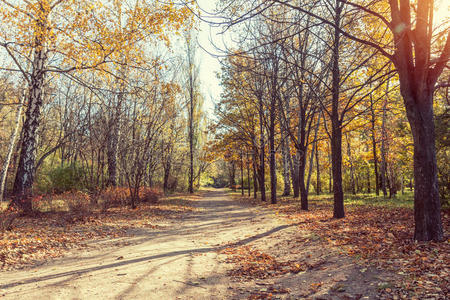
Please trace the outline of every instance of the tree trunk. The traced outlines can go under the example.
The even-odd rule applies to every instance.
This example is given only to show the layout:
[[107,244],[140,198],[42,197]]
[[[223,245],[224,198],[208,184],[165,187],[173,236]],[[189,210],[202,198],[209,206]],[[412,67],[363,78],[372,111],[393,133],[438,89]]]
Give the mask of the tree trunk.
[[309,196],[309,192],[311,179],[313,169],[313,165],[315,152],[315,147],[314,142],[311,147],[311,151],[309,161],[309,167],[308,174],[306,182],[306,191]]
[[387,180],[389,191],[389,198],[391,198],[396,195],[397,191],[397,180],[395,172],[396,171],[392,168],[393,167],[388,165],[388,170],[387,174],[388,174]]
[[247,159],[247,165],[246,163],[247,169],[247,175],[248,187],[247,185],[248,191],[248,197],[252,196],[251,195],[251,184],[250,167],[250,163],[248,150],[246,155]]
[[[118,103],[113,112],[113,116],[110,120],[108,131],[107,153],[108,173],[108,177],[107,186],[117,186],[117,164],[119,145],[120,125],[120,105],[121,99],[118,99]],[[119,98],[123,96],[118,96]]]
[[117,169],[119,150],[119,145],[121,130],[121,126],[122,104],[124,100],[126,87],[125,85],[126,73],[126,68],[124,64],[120,69],[119,73],[122,79],[117,78],[117,82],[119,86],[117,95],[113,99],[113,109],[109,122],[109,128],[107,128],[107,153],[108,173],[108,177],[107,186],[118,186],[117,179],[118,175]]
[[230,164],[230,186],[232,190],[232,191],[236,191],[235,173],[235,161],[231,161]]
[[401,190],[403,196],[404,194],[404,177],[402,174],[401,183]]
[[363,189],[362,185],[361,174],[359,173],[357,173],[355,177],[356,193],[361,193]]
[[260,165],[259,180],[261,197],[261,201],[265,202],[266,201],[265,180],[265,149],[264,134],[264,130],[263,117],[264,109],[262,101],[262,98],[259,98],[259,110],[260,132]]
[[271,201],[272,205],[277,203],[277,198],[276,194],[277,190],[276,164],[275,153],[275,117],[276,119],[275,112],[275,104],[271,105],[269,133],[269,139],[270,157],[269,161],[270,167],[269,166],[270,173],[271,195]]
[[300,193],[301,209],[304,210],[308,210],[308,195],[305,184],[305,179],[306,159],[306,149],[301,150],[302,154],[299,160],[299,168],[298,172],[299,176],[299,180],[298,182],[300,189]]
[[[189,184],[188,189],[189,193],[193,194],[194,192],[193,186],[194,174],[194,157],[193,150],[194,152],[193,145],[193,112],[194,109],[193,104],[193,95],[191,95],[191,98],[189,104],[190,107],[189,112],[189,157],[190,161],[189,168]],[[234,177],[233,180],[234,182]]]
[[197,40],[193,39],[190,33],[186,37],[186,69],[187,73],[188,105],[187,104],[188,112],[188,129],[189,151],[189,162],[188,185],[188,192],[193,195],[194,191],[194,133],[194,114],[197,101],[196,91],[197,87],[196,85],[197,81],[197,74],[195,70],[195,48],[192,42]]
[[380,170],[381,176],[381,186],[383,193],[383,195],[386,199],[387,195],[387,183],[386,174],[387,170],[386,153],[386,147],[387,135],[386,130],[387,108],[387,94],[383,105],[382,125],[381,130],[382,139],[381,142],[381,166]]
[[302,98],[299,97],[298,102],[299,100],[299,123],[297,133],[297,155],[298,159],[297,164],[298,162],[297,175],[297,182],[299,189],[301,208],[303,210],[308,210],[308,205],[307,192],[305,184],[305,174],[307,150],[306,146],[306,133],[305,129],[306,125],[305,118],[305,114],[302,108]]
[[147,179],[149,187],[153,187],[153,175],[154,171],[152,167],[150,165],[148,168],[147,175]]
[[404,97],[405,104],[408,118],[411,128],[414,141],[414,187],[415,191],[414,198],[414,210],[415,228],[414,239],[421,241],[442,241],[444,238],[441,217],[441,206],[438,185],[435,143],[435,133],[433,107],[433,100],[432,91],[427,94],[421,95],[416,99]]
[[355,195],[356,195],[356,186],[355,188],[356,183],[352,158],[351,151],[350,138],[349,140],[348,134],[346,134],[347,144],[347,155],[349,160],[350,166],[351,187],[352,194]]
[[317,142],[318,131],[320,123],[320,119],[321,115],[320,114],[318,115],[317,124],[315,130],[314,140],[312,145],[311,147],[311,151],[309,163],[309,170],[307,179],[307,183],[306,188],[307,194],[309,194],[309,190],[310,182],[311,177],[313,168],[313,162],[316,148]]
[[294,198],[298,198],[299,196],[299,192],[300,188],[299,183],[299,160],[301,155],[297,149],[296,154],[294,157],[293,167],[293,171],[291,172],[292,180],[293,193]]
[[345,217],[343,198],[342,179],[342,133],[339,124],[333,125],[332,138],[332,164],[333,182],[334,204],[334,209],[333,216],[336,218],[341,218]]
[[291,186],[290,177],[289,158],[288,156],[290,155],[289,150],[287,144],[287,139],[285,138],[284,137],[281,143],[282,157],[283,177],[284,181],[284,185],[283,196],[287,196],[290,195],[290,184]]
[[0,176],[0,202],[4,200],[5,189],[8,170],[10,165],[11,158],[14,151],[14,147],[16,143],[16,141],[20,126],[20,119],[22,114],[23,106],[25,95],[21,95],[19,103],[16,112],[14,123],[14,128],[10,136],[8,148],[1,171]]
[[[393,34],[395,49],[394,55],[391,59],[397,69],[401,92],[414,141],[414,179],[415,189],[414,202],[415,230],[414,239],[422,241],[440,241],[444,240],[440,208],[441,204],[439,199],[435,142],[435,135],[433,105],[433,95],[436,83],[446,66],[450,57],[450,32],[448,32],[445,44],[437,60],[430,57],[435,50],[431,43],[433,28],[432,24],[433,16],[433,1],[419,0],[414,13],[416,20],[411,21],[411,7],[408,2],[389,1],[391,12],[391,27],[397,29],[401,25],[407,24],[405,30],[394,30]],[[415,28],[410,28],[413,23]]]
[[44,66],[46,59],[45,51],[41,46],[35,49],[32,73],[30,78],[29,95],[29,99],[26,114],[26,118],[22,130],[23,138],[21,146],[21,151],[13,189],[14,199],[14,204],[26,212],[32,211],[32,203],[31,199],[32,191],[32,187],[34,180],[38,133],[41,112],[41,108],[43,103],[43,91],[45,75]]
[[170,162],[166,162],[164,168],[163,188],[164,194],[167,194],[168,190],[168,181],[169,181],[171,165]]
[[339,119],[339,105],[340,83],[339,55],[340,33],[338,29],[340,25],[342,7],[342,3],[336,0],[335,13],[335,22],[333,51],[332,64],[332,105],[331,120],[332,130],[331,143],[333,182],[334,202],[334,209],[333,214],[334,218],[341,218],[345,217],[344,208],[344,202],[342,184],[342,132],[341,123]]
[[[286,196],[290,195],[291,189],[291,180],[294,187],[296,185],[295,180],[297,180],[294,173],[296,172],[293,165],[292,156],[290,152],[290,147],[289,138],[283,136],[287,132],[290,122],[290,107],[289,96],[280,97],[280,102],[279,118],[282,123],[280,126],[284,124],[284,129],[281,134],[282,135],[282,148],[283,166],[284,188],[283,195]],[[282,110],[283,106],[285,110],[285,119],[283,116]],[[298,196],[298,190],[297,192],[297,198]]]
[[241,183],[241,195],[244,196],[244,175],[243,168],[244,170],[243,161],[243,155],[241,151],[240,160],[240,167]]
[[376,122],[374,109],[373,105],[372,95],[370,96],[371,104],[371,131],[372,147],[374,163],[375,186],[376,195],[378,196],[379,194],[379,188],[380,184],[379,184],[378,163],[377,151],[376,142],[376,138],[375,134],[376,134],[375,128],[375,124]]
[[329,173],[328,190],[331,195],[332,192],[332,176],[333,178],[332,169],[332,164],[331,147],[331,141],[329,147],[330,151],[328,152],[329,166]]
[[320,171],[319,153],[318,143],[316,143],[316,152],[315,150],[316,156],[316,194],[319,195],[320,195],[321,191]]
[[253,171],[253,183],[254,187],[253,191],[254,195],[254,199],[257,199],[258,184],[257,183],[258,181],[256,161],[256,151],[254,151],[253,154],[253,159],[252,163]]

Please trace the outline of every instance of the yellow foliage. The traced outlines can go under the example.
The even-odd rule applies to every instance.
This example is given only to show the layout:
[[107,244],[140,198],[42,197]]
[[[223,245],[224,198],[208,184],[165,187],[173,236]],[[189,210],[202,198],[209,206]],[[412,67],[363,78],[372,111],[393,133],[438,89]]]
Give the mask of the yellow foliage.
[[143,61],[143,52],[144,43],[154,40],[160,40],[169,45],[169,38],[170,32],[175,31],[192,26],[192,13],[184,7],[178,6],[172,1],[137,1],[131,6],[122,1],[114,0],[105,1],[95,0],[25,0],[11,1],[5,0],[0,2],[0,40],[5,42],[10,47],[14,47],[14,53],[27,57],[35,50],[45,50],[58,64],[58,68],[85,69],[109,62],[131,62],[139,64]]

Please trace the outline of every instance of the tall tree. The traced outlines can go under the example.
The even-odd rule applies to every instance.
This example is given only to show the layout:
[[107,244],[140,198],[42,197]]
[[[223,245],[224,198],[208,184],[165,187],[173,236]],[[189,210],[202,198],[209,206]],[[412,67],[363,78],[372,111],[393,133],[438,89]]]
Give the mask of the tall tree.
[[[173,3],[157,4],[152,5],[142,0],[138,8],[129,10],[128,34],[123,38],[111,29],[110,22],[114,22],[110,17],[114,11],[114,2],[100,5],[93,5],[92,1],[81,1],[39,0],[10,2],[6,0],[0,3],[2,12],[1,17],[2,29],[0,39],[0,44],[9,56],[16,67],[17,71],[21,72],[28,84],[26,117],[22,129],[21,150],[14,184],[15,204],[25,211],[31,211],[32,205],[30,197],[35,175],[37,144],[38,140],[37,136],[40,125],[40,119],[42,110],[45,80],[49,72],[70,75],[81,70],[103,68],[106,63],[117,60],[118,50],[124,47],[133,48],[137,42],[148,37],[150,33],[160,38],[164,36],[162,29],[167,23],[179,28],[190,13],[187,9],[177,10]],[[31,64],[29,73],[24,66],[29,60]],[[162,20],[167,17],[167,22]]]
[[[368,24],[372,24],[372,29],[389,33],[374,41],[371,37],[359,36],[318,14],[296,5],[291,1],[284,1],[277,0],[273,1],[313,16],[325,24],[332,26],[340,34],[347,38],[359,43],[370,46],[393,63],[399,76],[400,89],[414,141],[414,182],[415,186],[414,207],[415,228],[414,239],[424,241],[436,240],[440,241],[444,239],[441,215],[441,206],[438,185],[435,140],[435,131],[433,105],[433,99],[439,77],[450,59],[450,32],[448,28],[443,28],[437,33],[433,30],[434,2],[430,0],[419,0],[415,2],[408,0],[389,0],[387,11],[384,5],[376,5],[371,2],[353,2],[345,0],[337,0],[344,5],[359,10],[365,17]],[[339,194],[339,187],[334,191]],[[373,35],[373,30],[368,32]]]
[[192,30],[185,35],[186,55],[186,63],[185,67],[186,77],[186,83],[187,95],[186,95],[188,114],[188,132],[189,154],[189,164],[188,187],[189,193],[194,193],[194,165],[195,143],[195,137],[196,125],[195,114],[197,106],[199,102],[198,95],[198,67],[195,60],[196,58],[197,39]]
[[19,103],[17,103],[16,114],[15,114],[13,130],[12,131],[9,140],[8,149],[5,156],[2,168],[0,171],[0,202],[3,201],[5,192],[7,175],[11,160],[14,150],[16,143],[17,136],[19,132],[20,126],[20,120],[22,116],[23,106],[26,95],[22,94],[19,98]]

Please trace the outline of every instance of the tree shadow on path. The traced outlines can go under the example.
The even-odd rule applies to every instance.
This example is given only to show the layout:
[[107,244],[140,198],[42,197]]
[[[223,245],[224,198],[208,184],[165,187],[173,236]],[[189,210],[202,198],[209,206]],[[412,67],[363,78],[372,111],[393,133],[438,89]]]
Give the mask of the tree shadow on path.
[[[165,258],[190,254],[200,254],[222,250],[230,246],[230,244],[226,244],[218,247],[207,247],[195,249],[190,249],[175,251],[127,260],[122,260],[118,262],[105,265],[84,268],[42,276],[38,276],[18,281],[0,285],[0,289],[5,289],[23,285],[45,281],[75,275],[79,276],[85,274],[101,270],[115,268],[161,258]],[[288,224],[279,226],[267,231],[232,243],[233,246],[239,246],[244,245],[265,237],[282,230],[296,225],[298,224]]]

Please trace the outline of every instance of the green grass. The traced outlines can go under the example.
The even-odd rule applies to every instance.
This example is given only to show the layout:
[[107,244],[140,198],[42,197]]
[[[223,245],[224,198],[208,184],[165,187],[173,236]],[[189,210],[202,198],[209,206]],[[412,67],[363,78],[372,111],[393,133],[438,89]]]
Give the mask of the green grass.
[[352,205],[362,205],[383,206],[399,208],[414,208],[414,193],[409,191],[403,194],[399,193],[395,197],[391,198],[385,198],[382,196],[377,196],[373,193],[374,194],[369,194],[345,195],[344,203]]
[[[352,206],[373,206],[382,207],[405,208],[413,208],[414,204],[414,195],[413,191],[407,190],[403,195],[400,191],[394,198],[385,198],[381,195],[377,196],[375,193],[365,194],[344,194],[344,204]],[[332,204],[333,200],[333,194],[325,194],[317,195],[311,191],[308,198],[310,203]],[[281,194],[277,194],[279,200],[292,200],[292,196],[281,196]],[[238,190],[234,192],[229,189],[229,194],[236,196],[240,196],[242,191]],[[270,190],[266,190],[266,197],[270,197]],[[247,189],[245,192],[245,196],[247,196]],[[251,195],[253,196],[253,191]]]
[[[385,198],[381,195],[377,197],[375,193],[367,194],[344,194],[344,205],[365,206],[391,207],[398,208],[413,208],[414,204],[414,193],[409,191],[402,195],[401,193],[392,198]],[[309,199],[310,202],[314,202],[331,203],[333,200],[333,195],[329,194],[325,194],[321,195],[310,194]]]

